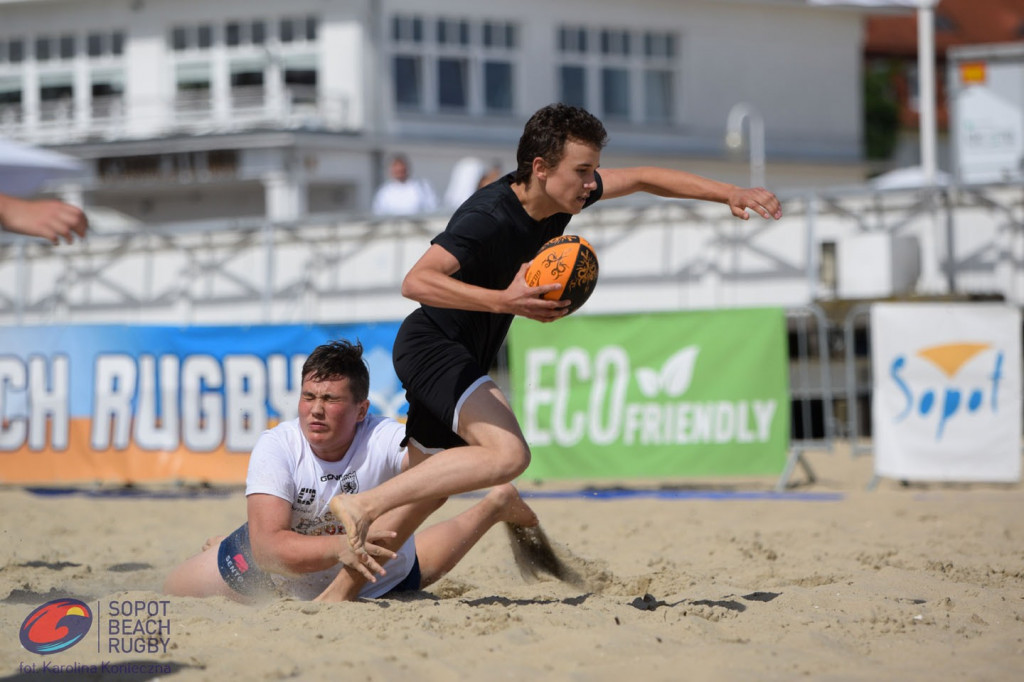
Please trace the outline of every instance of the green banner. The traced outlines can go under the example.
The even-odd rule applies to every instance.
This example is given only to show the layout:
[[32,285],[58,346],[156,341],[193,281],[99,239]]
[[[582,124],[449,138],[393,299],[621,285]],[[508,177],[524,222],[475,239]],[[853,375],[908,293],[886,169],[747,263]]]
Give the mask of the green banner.
[[560,478],[758,475],[780,474],[786,461],[790,430],[787,336],[783,309],[768,308],[629,315],[569,317],[547,325],[517,317],[509,335],[510,372],[516,412],[534,457],[524,476],[541,479]]

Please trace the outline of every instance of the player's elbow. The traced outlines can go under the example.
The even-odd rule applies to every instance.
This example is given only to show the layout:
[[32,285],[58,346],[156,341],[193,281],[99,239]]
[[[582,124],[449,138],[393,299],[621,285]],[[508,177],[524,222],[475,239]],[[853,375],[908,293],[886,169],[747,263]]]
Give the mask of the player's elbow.
[[415,269],[407,274],[404,278],[401,287],[401,293],[403,297],[419,302],[423,300],[427,287],[423,277],[422,278]]
[[269,552],[263,544],[255,541],[251,541],[251,546],[252,558],[256,565],[263,570],[271,570],[271,568],[276,562],[273,553]]
[[402,281],[401,290],[401,295],[408,299],[416,300],[416,292],[417,290],[415,282],[408,274]]

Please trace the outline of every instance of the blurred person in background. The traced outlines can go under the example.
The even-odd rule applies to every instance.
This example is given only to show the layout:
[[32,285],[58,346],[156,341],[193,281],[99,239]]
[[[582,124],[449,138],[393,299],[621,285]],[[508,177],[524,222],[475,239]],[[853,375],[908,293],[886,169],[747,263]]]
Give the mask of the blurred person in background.
[[392,158],[390,166],[390,179],[379,187],[374,196],[372,206],[372,213],[379,216],[394,215],[416,215],[436,211],[438,207],[438,199],[431,185],[424,179],[412,177],[408,158],[400,153]]
[[503,174],[500,164],[496,161],[489,167],[479,158],[470,156],[460,159],[453,167],[447,188],[444,195],[444,208],[453,211],[461,206],[463,202],[479,189],[498,179]]

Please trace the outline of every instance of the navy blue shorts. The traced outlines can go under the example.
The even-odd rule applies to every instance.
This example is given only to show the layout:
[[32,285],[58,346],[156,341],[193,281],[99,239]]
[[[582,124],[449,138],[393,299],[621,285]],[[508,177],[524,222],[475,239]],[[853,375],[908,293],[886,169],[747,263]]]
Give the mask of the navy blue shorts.
[[219,546],[217,563],[222,578],[232,589],[241,594],[254,597],[273,593],[274,587],[270,575],[259,568],[253,559],[247,522],[225,538]]
[[[253,560],[247,522],[222,541],[218,550],[218,568],[223,579],[234,591],[246,596],[255,597],[275,593],[275,588],[269,574],[259,568]],[[422,575],[417,555],[409,572],[403,580],[382,597],[401,592],[420,590]]]

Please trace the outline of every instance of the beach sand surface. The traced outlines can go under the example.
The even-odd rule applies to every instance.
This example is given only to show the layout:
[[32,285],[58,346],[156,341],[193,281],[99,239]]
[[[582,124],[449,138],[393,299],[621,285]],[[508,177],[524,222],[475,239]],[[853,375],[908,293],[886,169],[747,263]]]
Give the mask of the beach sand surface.
[[[903,484],[885,479],[871,491],[872,461],[841,449],[806,456],[817,477],[810,483],[799,471],[786,494],[773,494],[774,481],[519,482],[562,558],[581,577],[577,584],[523,577],[515,564],[506,531],[493,528],[452,573],[425,591],[394,599],[326,604],[277,599],[252,607],[217,599],[168,598],[159,592],[168,569],[199,549],[206,536],[230,532],[245,519],[243,490],[196,490],[168,487],[113,495],[100,488],[47,496],[16,488],[0,489],[0,624],[0,679],[169,680],[615,680],[1018,680],[1024,672],[1024,488],[1018,484]],[[21,624],[34,609],[58,597],[80,599],[93,609],[92,628],[76,646],[50,655],[32,654],[19,643]],[[431,520],[450,517],[476,500],[465,495],[451,499]]]

